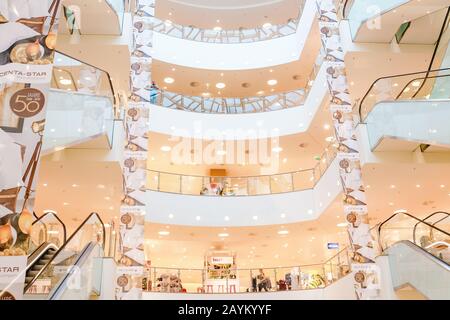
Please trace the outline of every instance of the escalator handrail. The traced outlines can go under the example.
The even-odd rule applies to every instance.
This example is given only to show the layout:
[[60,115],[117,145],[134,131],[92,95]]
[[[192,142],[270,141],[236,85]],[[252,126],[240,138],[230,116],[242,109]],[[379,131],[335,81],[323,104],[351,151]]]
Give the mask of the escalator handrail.
[[416,75],[421,74],[426,74],[430,72],[436,72],[448,70],[450,71],[450,68],[440,68],[442,69],[429,70],[418,72],[407,73],[392,75],[380,77],[375,80],[371,85],[359,103],[359,112],[360,122],[362,122],[362,106],[365,101],[365,100],[373,88],[379,81],[391,78],[395,78],[399,77]]
[[[378,226],[378,235],[379,245],[381,250],[384,251],[383,247],[381,243],[381,229],[383,225],[398,215],[402,214],[407,216],[413,219],[430,227],[431,228],[439,231],[450,237],[450,234],[443,230],[430,224],[427,222],[416,217],[412,215],[407,212],[397,212],[392,215]],[[415,234],[413,234],[413,238],[414,244],[416,243]]]
[[[430,218],[437,214],[443,214],[446,216],[431,224],[434,226],[441,221],[447,219],[449,216],[450,218],[450,213],[442,211],[438,211],[430,214],[422,220],[425,221]],[[414,240],[415,238],[416,231],[417,225],[421,222],[417,222],[414,227],[414,231],[413,229],[414,235]],[[432,234],[432,228],[430,231],[430,237]]]
[[78,59],[66,53],[64,53],[58,50],[53,50],[57,53],[79,62],[101,71],[105,73],[108,79],[109,84],[112,94],[113,103],[115,106],[116,102],[116,97],[110,74],[109,73],[109,72],[103,69],[86,62]]
[[[426,80],[423,82],[424,84],[427,79],[431,79],[445,77],[450,77],[450,74],[446,74],[444,75],[440,75],[430,76],[419,78],[415,78],[409,81],[403,88],[396,97],[395,100],[401,99],[400,98],[406,88],[415,81],[420,80]],[[420,90],[424,87],[422,85],[410,99],[415,98],[415,97]]]
[[105,245],[105,235],[106,233],[104,224],[98,213],[94,212],[92,212],[80,225],[72,234],[69,238],[58,250],[52,257],[44,266],[33,278],[24,288],[24,292],[26,292],[40,276],[51,264],[55,258],[59,255],[59,253],[63,251],[68,243],[73,239],[80,230],[84,227],[91,217],[95,216],[99,221],[102,227],[103,236],[102,239],[102,246],[104,249]]
[[45,226],[45,223],[41,220],[47,216],[51,215],[62,225],[63,229],[63,243],[65,243],[67,239],[67,234],[66,227],[64,223],[55,213],[51,211],[48,211],[45,213],[39,217],[38,218],[34,211],[33,214],[37,219],[34,222],[33,220],[32,226],[38,222],[40,222],[44,224]]

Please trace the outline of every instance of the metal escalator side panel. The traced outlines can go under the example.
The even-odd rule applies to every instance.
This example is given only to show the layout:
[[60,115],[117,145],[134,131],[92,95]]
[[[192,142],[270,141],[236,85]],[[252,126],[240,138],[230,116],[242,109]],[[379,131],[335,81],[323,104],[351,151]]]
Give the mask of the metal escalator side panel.
[[409,241],[403,240],[392,245],[383,252],[388,255],[391,272],[392,284],[395,289],[401,288],[408,285],[414,288],[426,297],[433,300],[450,299],[450,265]]

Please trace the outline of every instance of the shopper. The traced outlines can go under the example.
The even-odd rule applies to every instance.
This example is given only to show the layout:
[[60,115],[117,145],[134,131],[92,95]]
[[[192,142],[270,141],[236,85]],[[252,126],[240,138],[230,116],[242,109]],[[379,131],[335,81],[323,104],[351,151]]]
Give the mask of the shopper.
[[150,88],[150,103],[155,104],[157,103],[157,98],[159,93],[159,89],[154,81],[152,81],[152,84]]

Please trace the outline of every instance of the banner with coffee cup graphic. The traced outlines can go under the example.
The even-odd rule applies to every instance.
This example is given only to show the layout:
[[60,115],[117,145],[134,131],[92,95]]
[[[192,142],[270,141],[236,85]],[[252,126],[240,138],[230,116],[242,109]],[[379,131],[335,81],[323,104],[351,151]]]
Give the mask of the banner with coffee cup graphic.
[[138,0],[136,4],[136,10],[133,20],[133,32],[134,48],[131,58],[131,95],[126,109],[124,122],[126,137],[122,166],[124,193],[121,207],[120,226],[120,255],[116,278],[116,300],[140,299],[142,295],[142,281],[144,274],[145,257],[144,252],[144,229],[146,210],[145,197],[147,178],[146,170],[148,151],[149,112],[152,91],[151,84],[151,57],[153,32],[142,27],[152,25],[154,9],[154,1],[144,0]]
[[[58,20],[60,0],[36,0],[32,1],[16,0],[1,0],[0,5],[0,267],[7,265],[19,265],[20,271],[26,266],[26,257],[24,263],[22,256],[28,255],[29,238],[33,220],[32,212],[34,203],[36,179],[39,167],[39,160],[45,124],[47,93],[50,86]],[[0,282],[3,286],[10,278],[11,274],[0,272]],[[2,291],[3,297],[11,293],[15,299],[22,297],[15,290],[7,289],[10,291]],[[23,292],[24,275],[17,278],[20,283],[22,294]]]
[[359,146],[355,130],[355,118],[353,114],[344,60],[344,52],[341,41],[336,4],[334,0],[317,0],[317,5],[321,40],[325,55],[323,65],[327,73],[327,84],[329,89],[330,99],[329,109],[332,115],[335,132],[335,140],[338,151],[337,156],[339,163],[340,176],[343,189],[343,205],[348,224],[348,230],[353,251],[352,263],[351,267],[354,278],[355,292],[358,299],[375,299],[379,297],[380,282],[379,271],[374,262],[377,254],[376,243],[370,232],[367,203],[365,194],[365,190],[361,174],[361,169],[359,157]]

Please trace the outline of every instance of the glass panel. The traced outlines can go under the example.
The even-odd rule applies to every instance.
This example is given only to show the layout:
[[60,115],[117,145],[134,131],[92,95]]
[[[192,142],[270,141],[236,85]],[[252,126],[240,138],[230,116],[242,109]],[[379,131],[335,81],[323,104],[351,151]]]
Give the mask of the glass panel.
[[82,253],[87,246],[89,244],[93,243],[103,245],[104,231],[102,223],[97,214],[91,214],[67,241],[63,247],[61,247],[48,263],[49,263],[42,271],[42,273],[37,277],[36,281],[42,283],[48,282],[49,289],[55,288],[71,269]]
[[371,18],[390,10],[403,4],[410,0],[358,0],[352,2],[351,8],[348,15],[349,24],[351,32],[353,37],[356,35],[362,23]]
[[326,283],[323,265],[319,265],[301,266],[300,269],[300,275],[301,285],[302,289],[314,289],[321,288],[325,287]]
[[248,181],[248,185],[249,195],[256,195],[269,194],[271,193],[270,188],[270,177],[268,176],[263,176],[259,177],[251,177],[247,178]]
[[67,278],[64,287],[59,289],[60,293],[55,294],[51,299],[64,300],[86,300],[97,299],[101,294],[103,250],[101,246],[97,244],[81,264],[77,266],[72,266],[74,271]]
[[81,142],[89,138],[95,138],[105,134],[107,138],[107,145],[111,146],[113,135],[115,98],[109,74],[102,70],[57,52],[56,52],[50,92],[47,107],[47,114],[46,127],[43,144],[43,149],[49,149]]
[[202,189],[203,185],[203,178],[199,176],[183,176],[181,177],[182,187],[181,185],[182,194],[197,195],[201,194]]
[[424,101],[417,101],[414,103],[408,103],[408,101],[400,101],[380,103],[371,111],[366,120],[369,139],[372,149],[376,146],[383,137],[391,137],[432,144],[450,145],[450,127],[447,120],[450,116],[450,101],[430,100]]
[[165,173],[161,172],[159,175],[159,191],[166,192],[177,193],[181,193],[181,176],[176,174]]
[[121,31],[123,29],[123,25],[125,10],[125,0],[107,0],[107,1],[110,5],[110,6],[114,11],[117,15]]
[[314,187],[314,174],[313,176],[314,171],[312,170],[303,170],[305,171],[301,171],[293,173],[293,177],[294,191],[298,191],[310,189]]
[[54,214],[50,212],[46,213],[37,220],[33,222],[30,235],[30,243],[28,252],[31,253],[39,246],[44,243],[52,243],[59,247],[65,242],[65,227],[62,222],[58,220]]
[[278,193],[289,192],[293,191],[293,186],[292,175],[289,173],[285,174],[283,174],[270,176],[271,180],[270,179],[271,187],[271,193]]
[[147,188],[151,190],[158,191],[159,187],[159,173],[155,171],[147,170]]

